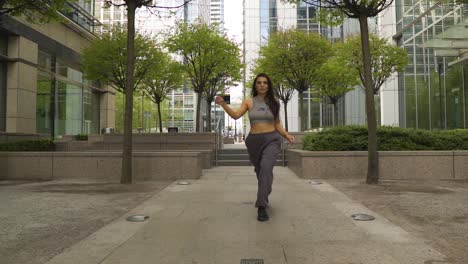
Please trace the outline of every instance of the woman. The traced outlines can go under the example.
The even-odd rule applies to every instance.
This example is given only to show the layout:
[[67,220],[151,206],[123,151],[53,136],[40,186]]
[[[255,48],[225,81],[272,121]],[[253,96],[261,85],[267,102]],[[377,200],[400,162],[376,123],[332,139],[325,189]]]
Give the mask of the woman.
[[265,74],[262,73],[257,75],[254,81],[252,89],[252,98],[244,100],[240,108],[236,111],[230,108],[222,97],[217,96],[215,99],[216,104],[221,105],[226,112],[234,119],[241,118],[248,110],[251,128],[250,132],[245,141],[249,155],[250,160],[254,166],[258,181],[257,201],[255,205],[258,209],[258,221],[267,221],[269,217],[266,211],[268,203],[268,197],[272,190],[273,174],[273,167],[281,150],[281,136],[287,139],[290,143],[294,142],[294,137],[288,134],[282,126],[279,117],[279,102],[275,99],[270,78]]

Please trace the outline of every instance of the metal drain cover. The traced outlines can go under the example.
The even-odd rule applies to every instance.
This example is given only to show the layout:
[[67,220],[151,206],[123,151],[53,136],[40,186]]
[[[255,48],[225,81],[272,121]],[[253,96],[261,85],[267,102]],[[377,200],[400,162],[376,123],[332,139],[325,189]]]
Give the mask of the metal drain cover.
[[135,215],[127,217],[127,221],[136,222],[141,222],[146,220],[150,217],[149,216],[139,215]]
[[186,181],[180,181],[176,184],[181,185],[190,185],[190,182]]
[[241,259],[240,264],[264,264],[264,260],[262,259]]
[[363,214],[359,213],[361,214],[356,214],[352,215],[352,217],[354,220],[361,221],[370,221],[375,219],[376,218],[371,215],[365,214]]
[[317,181],[309,181],[309,184],[315,185],[319,185],[322,184],[321,182]]

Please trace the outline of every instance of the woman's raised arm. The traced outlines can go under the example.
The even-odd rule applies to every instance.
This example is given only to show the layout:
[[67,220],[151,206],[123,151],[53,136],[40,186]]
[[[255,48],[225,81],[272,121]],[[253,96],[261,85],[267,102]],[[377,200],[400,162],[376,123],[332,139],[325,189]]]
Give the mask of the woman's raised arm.
[[235,110],[234,110],[224,101],[222,97],[218,96],[215,99],[215,103],[223,107],[223,108],[230,117],[236,120],[243,116],[247,111],[248,109],[248,101],[249,99],[243,101],[239,109]]

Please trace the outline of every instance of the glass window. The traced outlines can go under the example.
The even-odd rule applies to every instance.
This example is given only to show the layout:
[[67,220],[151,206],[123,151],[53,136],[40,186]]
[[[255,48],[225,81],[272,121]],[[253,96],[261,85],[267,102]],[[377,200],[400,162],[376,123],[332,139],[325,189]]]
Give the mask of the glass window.
[[42,69],[49,71],[52,71],[52,56],[44,51],[39,50],[38,57],[38,66],[41,70]]
[[444,110],[443,112],[444,106],[444,91],[443,93],[444,87],[443,76],[439,69],[432,69],[430,78],[431,86],[431,109],[432,129],[442,129],[445,127],[444,123]]
[[100,126],[99,124],[100,120],[99,96],[99,94],[94,92],[89,88],[84,88],[83,93],[83,110],[84,114],[83,127],[83,133],[90,134],[99,134],[99,130]]
[[60,76],[66,77],[71,80],[81,83],[83,82],[83,74],[82,72],[78,70],[73,68],[65,62],[61,60],[57,59],[56,68],[56,70],[57,74],[62,75]]
[[194,110],[186,110],[185,113],[185,118],[183,118],[187,121],[193,121],[194,119]]
[[3,55],[7,56],[8,54],[8,35],[3,33],[0,33],[0,54]]
[[463,92],[462,69],[461,65],[451,67],[447,68],[447,72],[445,77],[446,87],[446,99],[447,125],[447,129],[463,128],[464,124],[463,119]]
[[430,129],[430,122],[429,118],[430,114],[429,101],[429,86],[424,75],[418,75],[417,77],[416,75],[417,101],[417,109],[418,117],[417,128],[424,129]]
[[416,126],[416,110],[417,112],[416,105],[415,81],[414,76],[407,75],[405,75],[405,90],[406,112],[406,126],[415,128]]
[[73,135],[82,133],[82,117],[83,113],[82,100],[82,88],[78,86],[66,83],[62,81],[56,81],[57,88],[56,93],[56,105],[57,113],[55,117],[55,135]]
[[[5,131],[6,129],[6,84],[7,64],[3,62],[0,62],[0,131]],[[0,54],[3,55],[8,55],[8,35],[3,33],[0,33]]]
[[37,86],[36,109],[36,129],[37,133],[52,134],[52,130],[53,126],[52,122],[53,118],[52,104],[50,103],[53,101],[52,84],[52,80],[50,76],[46,73],[42,74],[39,74],[37,80]]
[[2,62],[0,62],[0,131],[6,131],[6,87],[7,77],[6,79],[7,73],[7,64]]

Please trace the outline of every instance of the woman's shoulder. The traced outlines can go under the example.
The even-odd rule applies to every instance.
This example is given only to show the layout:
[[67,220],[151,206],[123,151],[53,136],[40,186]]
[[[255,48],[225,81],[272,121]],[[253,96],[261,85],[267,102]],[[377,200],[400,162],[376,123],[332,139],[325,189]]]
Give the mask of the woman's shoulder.
[[251,97],[244,99],[243,103],[250,107],[251,105],[252,107],[253,102],[253,98]]

